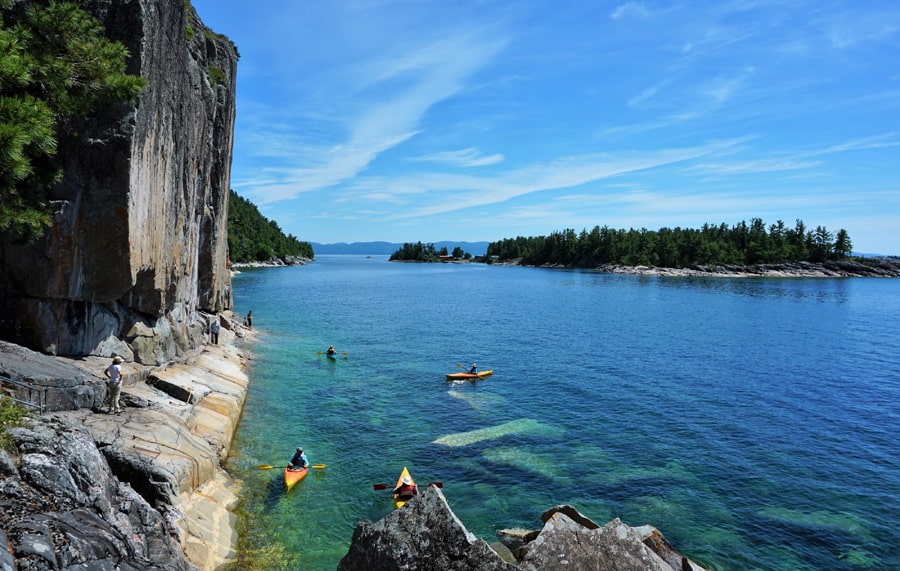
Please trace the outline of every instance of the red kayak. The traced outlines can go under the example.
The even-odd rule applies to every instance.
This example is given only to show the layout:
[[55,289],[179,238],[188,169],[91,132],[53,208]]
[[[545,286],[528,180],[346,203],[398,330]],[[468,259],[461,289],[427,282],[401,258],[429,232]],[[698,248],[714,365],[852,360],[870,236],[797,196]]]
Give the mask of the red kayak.
[[306,476],[308,472],[308,466],[299,470],[293,470],[285,466],[284,473],[284,481],[286,492],[290,490],[292,487]]

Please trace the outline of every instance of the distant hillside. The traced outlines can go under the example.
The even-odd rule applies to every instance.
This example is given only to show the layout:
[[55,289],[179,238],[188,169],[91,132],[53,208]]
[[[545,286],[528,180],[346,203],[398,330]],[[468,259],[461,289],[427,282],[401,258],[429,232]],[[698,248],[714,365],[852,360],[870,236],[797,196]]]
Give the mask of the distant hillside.
[[[343,254],[372,255],[389,255],[401,248],[404,243],[392,243],[380,241],[372,242],[336,243],[329,244],[311,243],[316,255]],[[444,247],[451,251],[458,246],[475,256],[483,256],[487,249],[489,242],[464,242],[442,241],[434,243],[435,248],[439,250]]]

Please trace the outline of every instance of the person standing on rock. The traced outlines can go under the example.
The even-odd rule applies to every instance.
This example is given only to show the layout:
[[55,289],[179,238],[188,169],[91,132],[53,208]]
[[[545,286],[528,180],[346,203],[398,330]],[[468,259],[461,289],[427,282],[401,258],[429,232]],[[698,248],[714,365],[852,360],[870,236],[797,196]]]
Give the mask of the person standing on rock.
[[220,324],[219,318],[216,315],[210,325],[210,342],[213,344],[218,345],[219,340]]
[[116,356],[108,367],[104,370],[104,374],[107,378],[108,396],[108,414],[121,414],[121,410],[119,400],[121,392],[122,374],[121,364],[124,360],[120,357]]
[[246,324],[248,328],[252,330],[252,311],[248,311],[248,312],[245,319],[245,324]]

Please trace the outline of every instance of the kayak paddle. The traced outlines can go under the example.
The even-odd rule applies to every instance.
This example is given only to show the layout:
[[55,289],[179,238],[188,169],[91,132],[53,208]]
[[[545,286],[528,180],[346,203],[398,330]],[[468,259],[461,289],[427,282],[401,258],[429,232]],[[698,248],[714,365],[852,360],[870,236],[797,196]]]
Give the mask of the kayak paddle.
[[[391,487],[386,484],[373,484],[373,490],[377,491],[384,490]],[[429,486],[433,486],[439,488],[443,488],[443,482],[431,482],[426,485]]]
[[[328,466],[325,464],[315,464],[317,465],[312,465],[311,468],[321,470],[326,468]],[[263,470],[267,470],[272,469],[275,467],[271,465],[260,465],[259,464],[258,469]]]

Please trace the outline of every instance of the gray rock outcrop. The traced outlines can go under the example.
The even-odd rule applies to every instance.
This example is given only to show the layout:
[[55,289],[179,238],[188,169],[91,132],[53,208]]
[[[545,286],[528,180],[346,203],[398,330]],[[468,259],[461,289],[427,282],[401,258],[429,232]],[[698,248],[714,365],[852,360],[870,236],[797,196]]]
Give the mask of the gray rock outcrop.
[[35,409],[41,412],[48,411],[73,410],[79,408],[99,409],[102,405],[106,392],[105,385],[101,378],[93,377],[70,363],[0,340],[0,393],[15,397],[21,401],[31,403]]
[[545,511],[541,517],[544,524],[541,530],[502,530],[497,533],[502,543],[492,546],[468,532],[449,507],[443,493],[437,488],[429,488],[404,506],[377,522],[363,521],[355,529],[349,550],[339,564],[338,571],[444,569],[464,571],[547,571],[596,569],[606,571],[704,571],[700,567],[678,553],[654,527],[631,528],[616,518],[602,527],[570,506],[557,506]]
[[338,571],[367,571],[375,569],[382,571],[422,569],[500,571],[514,571],[516,567],[507,563],[483,541],[471,534],[453,513],[440,489],[436,487],[429,487],[401,509],[396,510],[378,522],[363,521],[355,529],[349,551],[339,563]]
[[0,480],[0,552],[10,556],[6,564],[0,559],[1,569],[104,569],[185,571],[195,569],[188,561],[177,540],[177,528],[130,486],[123,483],[113,475],[105,458],[95,445],[90,433],[61,412],[33,419],[27,427],[12,430],[14,440],[21,453],[18,467],[7,457]]
[[238,55],[233,43],[205,28],[189,3],[178,0],[86,0],[80,3],[102,22],[110,37],[125,44],[131,55],[127,71],[145,77],[148,85],[134,106],[125,105],[88,117],[60,136],[58,154],[65,175],[51,195],[55,211],[52,227],[36,242],[27,246],[0,237],[0,337],[48,354],[121,356],[143,363],[160,364],[198,346],[205,323],[198,319],[197,310],[215,313],[232,307],[230,277],[227,265],[227,213],[235,106],[234,85]]
[[[61,395],[78,390],[61,388],[48,391],[48,413],[27,418],[24,426],[11,430],[15,452],[0,452],[0,570],[31,569],[218,569],[235,561],[235,485],[221,467],[229,448],[247,393],[246,356],[231,344],[209,346],[184,361],[161,368],[142,368],[130,362],[123,365],[123,414],[101,414],[100,400],[106,390],[100,373],[110,360],[92,357],[74,360],[37,354],[25,348],[0,343],[0,379],[57,378],[60,385],[99,387],[90,400],[66,399]],[[158,377],[167,379],[166,387],[174,393],[192,395],[188,402],[174,397],[149,382]],[[22,401],[23,391],[39,390],[5,382],[0,387]],[[12,554],[14,564],[4,565],[3,553]],[[223,329],[222,340],[233,340],[233,332]]]

